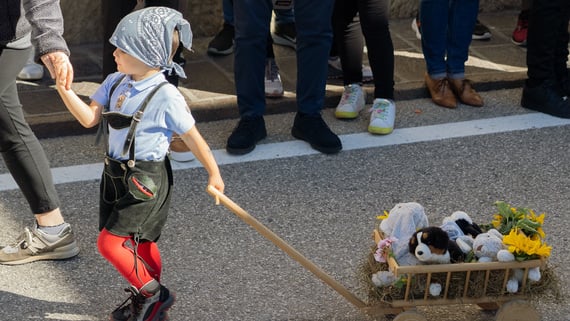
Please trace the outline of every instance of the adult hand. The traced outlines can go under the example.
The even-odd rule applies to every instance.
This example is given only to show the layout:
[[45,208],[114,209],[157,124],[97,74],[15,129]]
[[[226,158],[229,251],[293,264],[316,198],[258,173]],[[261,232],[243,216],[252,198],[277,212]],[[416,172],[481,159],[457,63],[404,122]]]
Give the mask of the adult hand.
[[42,61],[49,71],[52,79],[56,79],[57,82],[61,84],[65,84],[65,88],[70,91],[71,85],[73,81],[74,75],[73,67],[70,62],[68,56],[64,52],[60,52],[56,51],[41,56]]

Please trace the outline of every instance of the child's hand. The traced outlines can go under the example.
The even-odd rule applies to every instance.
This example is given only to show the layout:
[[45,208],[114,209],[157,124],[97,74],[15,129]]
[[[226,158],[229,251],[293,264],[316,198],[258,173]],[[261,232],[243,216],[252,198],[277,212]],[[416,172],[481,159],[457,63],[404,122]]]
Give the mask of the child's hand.
[[56,80],[56,85],[62,87],[63,87],[67,90],[71,89],[71,85],[73,81],[74,73],[73,68],[69,60],[69,57],[63,52],[52,52],[42,56],[41,59],[42,61],[49,71],[52,78]]
[[225,185],[220,175],[216,175],[214,176],[210,176],[208,184],[212,186],[222,193],[224,192]]

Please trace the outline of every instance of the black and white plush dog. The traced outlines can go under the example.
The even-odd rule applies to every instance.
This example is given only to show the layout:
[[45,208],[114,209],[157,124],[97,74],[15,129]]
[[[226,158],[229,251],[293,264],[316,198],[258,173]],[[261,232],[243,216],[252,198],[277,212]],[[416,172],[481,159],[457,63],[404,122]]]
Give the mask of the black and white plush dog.
[[419,230],[409,239],[409,251],[417,257],[420,262],[431,264],[446,264],[450,263],[463,262],[465,258],[465,255],[458,246],[455,241],[452,241],[446,231],[439,227],[431,226]]

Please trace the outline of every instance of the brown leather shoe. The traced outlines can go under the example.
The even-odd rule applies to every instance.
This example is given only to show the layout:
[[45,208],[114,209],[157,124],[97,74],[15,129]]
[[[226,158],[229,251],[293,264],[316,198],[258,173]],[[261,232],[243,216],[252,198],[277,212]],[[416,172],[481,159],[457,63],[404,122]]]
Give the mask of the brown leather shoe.
[[476,107],[480,107],[484,105],[482,97],[473,89],[471,81],[467,79],[450,79],[449,82],[451,88],[461,103]]
[[457,100],[451,89],[449,87],[449,82],[447,78],[444,78],[440,80],[432,79],[426,72],[425,77],[425,82],[428,89],[430,93],[432,101],[436,104],[443,107],[450,108],[457,108]]

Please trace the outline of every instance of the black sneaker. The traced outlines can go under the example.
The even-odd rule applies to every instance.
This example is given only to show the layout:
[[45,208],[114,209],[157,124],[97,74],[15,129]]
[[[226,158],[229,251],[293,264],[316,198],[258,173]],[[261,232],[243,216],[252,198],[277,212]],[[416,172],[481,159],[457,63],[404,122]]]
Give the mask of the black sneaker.
[[491,39],[492,35],[488,27],[483,24],[478,20],[477,19],[472,36],[473,41],[474,40],[486,40]]
[[549,81],[545,81],[543,84],[535,87],[530,87],[525,85],[523,89],[521,103],[522,107],[540,112],[562,118],[570,118],[570,101],[565,94],[561,93],[560,89]]
[[23,232],[13,244],[2,247],[0,251],[0,264],[11,265],[17,265],[42,260],[58,260],[67,259],[76,256],[80,251],[73,234],[71,227],[68,223],[64,223],[65,225],[61,232],[56,235],[47,234],[40,229],[35,225],[31,230],[26,227]]
[[308,142],[311,146],[311,147],[320,152],[327,154],[331,154],[338,153],[342,148],[342,144],[338,136],[332,132],[320,115],[309,115],[297,112],[291,132],[293,137]]
[[175,299],[175,295],[164,286],[160,285],[159,291],[149,297],[143,296],[136,288],[132,287],[124,290],[131,293],[129,298],[123,302],[123,304],[113,311],[110,317],[110,321],[164,321],[168,320],[167,310],[174,304]]
[[259,116],[260,117],[242,118],[230,136],[227,141],[226,149],[228,153],[238,155],[246,154],[252,151],[255,147],[257,142],[265,138],[267,134],[263,117]]
[[212,39],[208,46],[207,52],[208,54],[221,56],[226,55],[233,53],[234,49],[234,41],[235,31],[234,26],[224,23],[222,30]]
[[282,24],[275,24],[274,30],[272,33],[272,37],[275,44],[286,46],[290,47],[294,49],[296,48],[296,30],[295,23],[286,23]]

